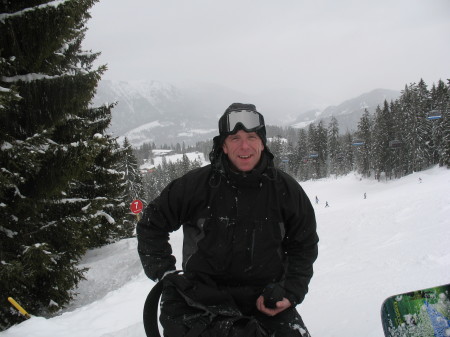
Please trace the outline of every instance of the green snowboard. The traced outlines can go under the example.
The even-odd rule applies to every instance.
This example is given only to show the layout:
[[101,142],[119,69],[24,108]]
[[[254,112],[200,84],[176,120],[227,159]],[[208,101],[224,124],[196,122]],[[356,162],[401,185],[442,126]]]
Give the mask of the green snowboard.
[[450,284],[441,286],[410,292],[389,297],[383,302],[381,310],[381,318],[385,337],[450,337]]

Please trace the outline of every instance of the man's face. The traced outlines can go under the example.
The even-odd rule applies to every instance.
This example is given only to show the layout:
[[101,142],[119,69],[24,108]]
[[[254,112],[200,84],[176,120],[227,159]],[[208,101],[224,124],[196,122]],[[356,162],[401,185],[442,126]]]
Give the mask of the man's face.
[[240,171],[246,172],[252,170],[258,163],[261,157],[261,154],[264,149],[264,145],[256,132],[252,132],[248,133],[243,130],[239,130],[236,134],[230,135],[224,140],[223,149],[224,153],[227,154],[229,159],[235,167]]

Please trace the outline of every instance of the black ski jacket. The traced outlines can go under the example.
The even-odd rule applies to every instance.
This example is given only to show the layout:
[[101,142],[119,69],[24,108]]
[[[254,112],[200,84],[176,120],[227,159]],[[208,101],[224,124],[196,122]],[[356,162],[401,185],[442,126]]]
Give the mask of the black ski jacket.
[[285,289],[287,297],[294,306],[303,300],[308,290],[308,285],[313,274],[313,264],[318,254],[317,244],[318,240],[314,210],[307,196],[296,180],[274,167],[271,154],[264,152],[260,164],[251,172],[247,174],[233,172],[229,167],[227,158],[223,154],[219,161],[210,165],[196,169],[173,181],[162,191],[161,195],[149,204],[137,226],[138,250],[146,275],[153,280],[161,279],[166,271],[175,270],[175,261],[169,241],[169,233],[177,230],[182,226],[184,232],[182,269],[191,275],[206,275],[219,285],[235,287],[256,287],[258,295],[265,286],[271,283],[277,283]]

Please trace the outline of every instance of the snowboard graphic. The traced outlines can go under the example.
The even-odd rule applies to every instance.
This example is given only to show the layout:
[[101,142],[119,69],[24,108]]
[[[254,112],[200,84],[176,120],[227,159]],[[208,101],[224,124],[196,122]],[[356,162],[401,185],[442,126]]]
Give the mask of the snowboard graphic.
[[381,310],[381,318],[385,337],[450,337],[450,284],[441,286],[410,292],[389,297],[383,302]]

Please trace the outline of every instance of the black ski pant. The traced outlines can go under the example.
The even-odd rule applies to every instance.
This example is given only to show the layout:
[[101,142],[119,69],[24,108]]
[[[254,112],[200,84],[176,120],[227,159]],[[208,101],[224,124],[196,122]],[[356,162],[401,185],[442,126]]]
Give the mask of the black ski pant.
[[[201,317],[204,311],[187,304],[185,300],[175,287],[170,286],[164,288],[161,299],[160,321],[164,331],[164,337],[180,337],[184,336],[190,331],[190,327],[186,323],[186,318]],[[260,324],[270,332],[270,336],[277,337],[311,337],[305,326],[300,315],[294,307],[289,308],[273,317],[265,315],[256,309],[256,301],[255,299],[254,309],[250,311],[244,311],[245,316],[251,316],[257,320]],[[201,336],[207,336],[216,337],[221,336],[221,332],[212,325],[201,334]]]

